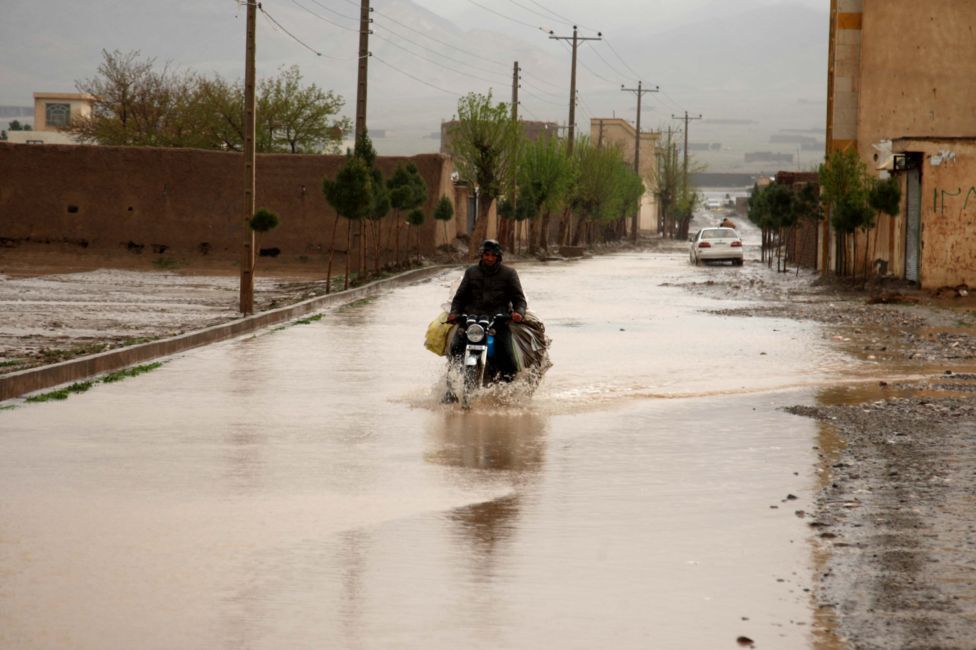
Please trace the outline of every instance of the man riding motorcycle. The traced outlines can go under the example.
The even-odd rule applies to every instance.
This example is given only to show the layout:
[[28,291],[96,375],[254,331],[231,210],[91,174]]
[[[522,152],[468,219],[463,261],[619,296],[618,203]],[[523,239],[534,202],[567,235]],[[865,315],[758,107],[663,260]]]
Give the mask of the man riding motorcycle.
[[[478,264],[468,267],[452,301],[447,322],[455,323],[460,314],[493,316],[497,314],[510,314],[512,321],[519,323],[523,321],[527,305],[518,274],[513,268],[502,264],[502,248],[497,240],[486,239],[479,248],[480,259]],[[517,371],[512,349],[511,333],[506,322],[496,326],[495,343],[495,363],[503,380],[511,381]],[[451,343],[449,354],[453,362],[459,361],[464,351],[465,341],[463,335],[459,330]]]

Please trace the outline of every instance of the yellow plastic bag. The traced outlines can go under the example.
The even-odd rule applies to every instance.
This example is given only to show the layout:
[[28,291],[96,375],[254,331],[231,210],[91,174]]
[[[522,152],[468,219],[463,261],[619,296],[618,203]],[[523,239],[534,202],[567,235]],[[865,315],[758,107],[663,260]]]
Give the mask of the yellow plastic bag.
[[439,315],[432,320],[427,329],[425,337],[424,347],[434,353],[440,356],[446,356],[450,340],[450,335],[455,325],[447,322],[448,312],[442,311]]

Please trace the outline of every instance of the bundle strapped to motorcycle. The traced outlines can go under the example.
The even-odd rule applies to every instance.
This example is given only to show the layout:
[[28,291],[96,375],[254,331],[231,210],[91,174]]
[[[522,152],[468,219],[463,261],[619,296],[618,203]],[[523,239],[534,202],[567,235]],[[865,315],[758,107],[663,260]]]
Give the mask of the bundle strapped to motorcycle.
[[[527,311],[522,322],[518,323],[510,322],[509,326],[512,336],[514,354],[517,370],[521,370],[538,366],[542,364],[550,341],[546,335],[544,323],[531,311]],[[447,322],[448,313],[443,311],[428,324],[424,344],[425,348],[440,356],[446,356],[457,325]]]

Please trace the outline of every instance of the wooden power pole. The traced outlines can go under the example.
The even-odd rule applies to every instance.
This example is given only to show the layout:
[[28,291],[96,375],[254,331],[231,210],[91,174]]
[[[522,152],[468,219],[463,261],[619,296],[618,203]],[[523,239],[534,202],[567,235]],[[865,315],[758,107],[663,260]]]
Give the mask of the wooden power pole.
[[370,14],[373,10],[369,5],[369,0],[361,0],[358,70],[355,127],[355,137],[357,142],[366,129],[367,88],[368,82],[367,78],[369,50],[369,36],[371,32],[369,26],[371,22]]
[[684,142],[683,165],[683,175],[684,191],[687,191],[688,185],[688,133],[689,131],[688,124],[690,120],[702,119],[702,115],[694,116],[689,116],[688,111],[686,110],[683,117],[672,115],[673,119],[684,119]]
[[[642,95],[646,93],[658,92],[658,87],[643,89],[640,79],[637,88],[626,88],[621,84],[621,91],[634,92],[637,96],[636,131],[634,162],[634,170],[643,184],[643,178],[640,173],[640,156],[641,134],[641,111]],[[638,242],[640,203],[633,218],[632,233],[632,238],[635,244]]]
[[255,210],[255,90],[256,22],[257,0],[247,0],[244,100],[244,133],[243,150],[244,200],[243,211],[240,292],[240,310],[245,316],[254,312],[254,297],[255,235],[249,224]]
[[602,33],[599,31],[596,37],[582,37],[578,36],[578,27],[573,25],[573,36],[555,36],[551,30],[549,38],[555,40],[567,40],[572,42],[571,77],[568,133],[568,151],[572,154],[575,135],[576,80],[576,68],[578,43],[582,41],[602,39]]

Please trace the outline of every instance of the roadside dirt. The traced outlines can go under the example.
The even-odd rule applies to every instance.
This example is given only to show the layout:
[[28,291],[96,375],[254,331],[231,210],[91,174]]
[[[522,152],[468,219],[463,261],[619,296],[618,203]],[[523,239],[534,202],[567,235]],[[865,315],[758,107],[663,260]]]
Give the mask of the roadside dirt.
[[[208,263],[199,259],[189,263],[178,263],[163,257],[99,256],[0,249],[0,373],[22,370],[93,353],[173,336],[239,319],[239,269],[228,263]],[[259,259],[255,276],[254,306],[258,313],[326,294],[326,261],[304,263]],[[343,271],[339,263],[333,269],[333,291],[343,288],[335,276]],[[443,262],[458,257],[454,252],[443,255]]]
[[[750,302],[745,306],[714,312],[731,317],[769,316],[823,322],[824,335],[856,357],[878,363],[878,379],[869,385],[828,390],[817,406],[794,406],[788,411],[820,421],[822,431],[818,445],[820,489],[814,512],[795,512],[807,521],[817,549],[818,566],[813,597],[818,611],[817,648],[866,650],[915,649],[971,649],[976,647],[976,516],[976,309],[976,304],[964,289],[923,292],[901,283],[852,288],[847,283],[815,281],[810,274],[780,274],[751,259],[743,273],[710,273],[707,281],[684,287],[689,290]],[[919,377],[906,381],[887,380],[888,374]]]
[[[875,384],[852,390],[839,388],[817,406],[794,406],[789,411],[821,422],[817,472],[822,486],[813,511],[795,513],[809,524],[819,559],[813,599],[818,611],[817,648],[973,648],[976,612],[976,440],[976,300],[957,291],[923,292],[901,283],[853,288],[844,283],[819,281],[809,271],[777,273],[753,257],[741,269],[707,268],[703,281],[679,285],[686,290],[744,302],[742,306],[714,312],[730,319],[769,316],[823,322],[824,335],[855,357],[878,363],[879,376]],[[157,267],[149,260],[110,260],[58,255],[14,254],[3,250],[0,259],[0,373],[51,363],[83,354],[176,334],[238,319],[238,275],[233,265]],[[293,303],[325,292],[324,264],[288,265],[259,260],[255,294],[258,311]],[[686,251],[686,243],[649,240],[641,245],[672,252]],[[427,263],[463,262],[463,255],[453,253]],[[894,367],[893,376],[913,376],[911,380],[888,380],[886,372]]]

